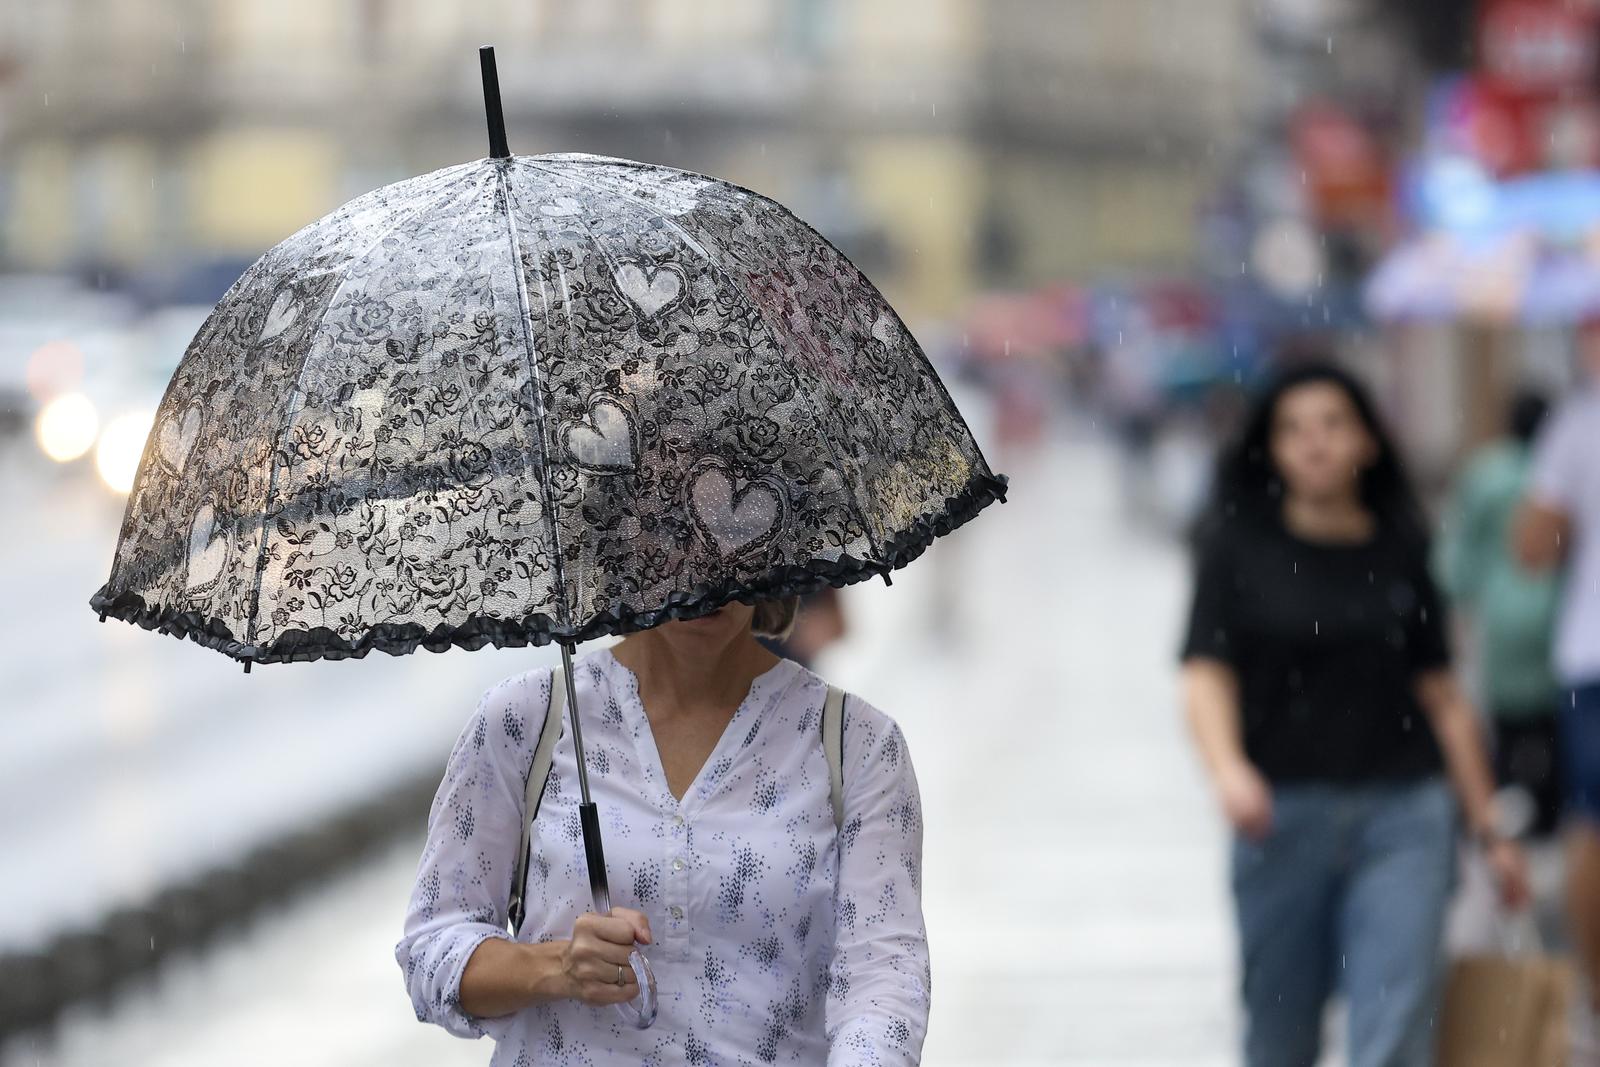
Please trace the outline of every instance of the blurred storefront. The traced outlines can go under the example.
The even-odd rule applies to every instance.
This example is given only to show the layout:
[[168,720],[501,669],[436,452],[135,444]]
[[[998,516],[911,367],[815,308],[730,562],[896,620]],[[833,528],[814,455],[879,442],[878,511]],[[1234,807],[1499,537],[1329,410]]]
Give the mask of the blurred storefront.
[[1475,66],[1437,79],[1418,103],[1419,121],[1398,202],[1403,229],[1372,274],[1365,291],[1366,307],[1381,326],[1382,364],[1398,420],[1423,473],[1439,480],[1472,447],[1500,432],[1510,395],[1521,387],[1556,393],[1571,384],[1577,348],[1600,314],[1600,5],[1559,0],[1488,0],[1477,12]]
[[157,300],[198,299],[263,249],[350,196],[399,177],[484,152],[472,54],[479,43],[499,43],[512,149],[524,152],[580,150],[642,158],[716,172],[781,199],[833,238],[914,315],[943,315],[975,289],[1085,278],[1105,267],[1178,270],[1194,261],[1194,212],[1240,116],[1247,25],[1235,0],[1201,7],[1164,0],[1106,0],[1065,6],[1033,0],[841,3],[836,0],[508,0],[464,6],[398,1],[79,2],[6,12],[0,50],[0,270],[132,272]]

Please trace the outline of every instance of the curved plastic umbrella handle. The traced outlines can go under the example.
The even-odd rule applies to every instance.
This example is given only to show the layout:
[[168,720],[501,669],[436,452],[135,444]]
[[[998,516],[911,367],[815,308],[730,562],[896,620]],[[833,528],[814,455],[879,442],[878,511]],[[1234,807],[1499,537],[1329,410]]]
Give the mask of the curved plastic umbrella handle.
[[629,955],[629,961],[639,987],[639,994],[630,1001],[614,1005],[619,1013],[637,1029],[648,1029],[657,1018],[658,1003],[656,981],[647,957],[636,947]]

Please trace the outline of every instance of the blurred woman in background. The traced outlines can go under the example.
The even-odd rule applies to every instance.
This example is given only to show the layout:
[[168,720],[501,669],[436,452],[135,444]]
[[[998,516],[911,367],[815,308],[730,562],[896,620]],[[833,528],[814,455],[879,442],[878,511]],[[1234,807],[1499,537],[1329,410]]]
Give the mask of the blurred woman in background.
[[1254,1067],[1310,1067],[1318,1059],[1324,1005],[1337,990],[1348,1002],[1349,1062],[1356,1067],[1430,1065],[1444,916],[1456,878],[1455,835],[1459,822],[1485,851],[1507,905],[1520,906],[1528,897],[1525,863],[1517,846],[1497,834],[1491,775],[1475,714],[1450,673],[1445,611],[1429,574],[1426,526],[1393,448],[1360,384],[1332,364],[1309,361],[1281,373],[1257,400],[1237,441],[1223,455],[1199,542],[1196,589],[1182,653],[1185,710],[1233,837],[1231,868],[1242,960],[1246,1063]]
[[1560,595],[1558,576],[1527,569],[1513,553],[1511,530],[1530,479],[1533,455],[1532,442],[1547,411],[1547,401],[1534,393],[1518,393],[1507,412],[1506,433],[1475,450],[1458,476],[1436,546],[1434,570],[1447,594],[1475,638],[1479,697],[1490,718],[1494,771],[1506,807],[1525,806],[1530,836],[1549,836],[1561,821],[1562,783],[1559,770],[1558,717],[1562,693],[1552,664],[1552,647]]

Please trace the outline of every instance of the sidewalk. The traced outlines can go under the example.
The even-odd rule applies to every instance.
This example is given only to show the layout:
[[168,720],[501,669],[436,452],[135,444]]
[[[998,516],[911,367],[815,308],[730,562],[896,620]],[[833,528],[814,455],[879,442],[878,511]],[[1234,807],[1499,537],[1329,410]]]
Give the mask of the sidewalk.
[[[934,958],[935,1010],[926,1047],[927,1064],[1219,1065],[1233,1063],[1231,933],[1222,875],[1223,837],[1188,751],[1175,699],[1174,650],[1187,583],[1186,564],[1176,545],[1122,523],[1113,454],[1098,442],[1064,443],[1035,464],[995,460],[1016,487],[1008,504],[929,552],[931,567],[897,578],[863,639],[837,658],[837,674],[901,720],[920,775],[926,812],[926,909]],[[895,652],[897,632],[941,603],[940,582],[948,582],[950,601],[970,590],[970,604],[951,620],[944,641]]]

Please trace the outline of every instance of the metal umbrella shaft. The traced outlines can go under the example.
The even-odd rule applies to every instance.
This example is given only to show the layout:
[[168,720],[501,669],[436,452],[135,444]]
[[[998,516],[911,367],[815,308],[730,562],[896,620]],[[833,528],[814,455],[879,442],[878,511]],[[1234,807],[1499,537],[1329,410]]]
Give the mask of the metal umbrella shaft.
[[567,710],[572,732],[581,800],[579,811],[593,903],[597,913],[604,914],[610,911],[609,890],[597,809],[590,796],[581,728],[581,717],[578,713],[572,661],[572,646],[564,641],[561,645],[562,663],[568,697]]
[[[560,641],[569,721],[571,726],[581,798],[579,811],[594,912],[605,916],[612,911],[597,808],[591,799],[572,661],[575,641]],[[491,154],[497,161],[508,161],[511,155],[507,143],[493,47],[480,47],[480,60]],[[658,1006],[655,979],[648,960],[636,947],[629,954],[629,962],[640,990],[634,1001],[614,1006],[635,1028],[649,1028],[656,1018]],[[499,175],[507,194],[506,220],[518,290],[527,354],[532,361],[532,338],[526,333],[529,313],[525,284],[520,274],[520,256],[504,166]],[[553,513],[547,511],[555,560],[556,587],[563,592],[563,616],[568,614],[559,540]],[[549,497],[548,468],[541,465],[548,501]],[[539,412],[541,441],[543,433],[543,408]]]
[[[609,914],[611,905],[597,809],[590,796],[572,662],[572,644],[561,642],[562,667],[566,684],[568,716],[572,729],[581,800],[579,809],[593,904],[596,914]],[[640,990],[633,1002],[615,1005],[617,1009],[635,1028],[649,1028],[656,1019],[658,1008],[656,981],[648,959],[637,946],[630,952],[628,961]]]
[[[609,893],[597,810],[591,799],[573,676],[572,659],[573,643],[564,641],[561,645],[564,672],[568,696],[568,714],[572,729],[581,796],[580,816],[592,896],[596,912],[603,914],[610,910]],[[508,160],[510,156],[504,125],[503,110],[493,47],[483,46],[479,51],[488,133],[492,156],[498,160]],[[550,518],[552,542],[555,547],[556,588],[564,590],[559,543],[553,517]],[[508,237],[511,242],[513,269],[520,271],[520,258],[515,227],[509,216],[510,208],[508,199]],[[528,311],[522,279],[516,279],[525,328]],[[531,337],[524,334],[524,342],[530,346],[529,358],[531,359]],[[563,616],[567,612],[563,594]]]

